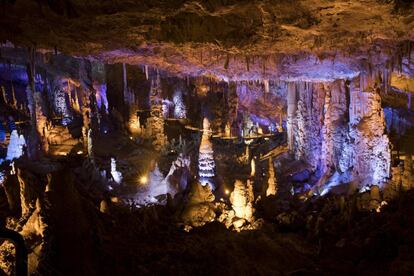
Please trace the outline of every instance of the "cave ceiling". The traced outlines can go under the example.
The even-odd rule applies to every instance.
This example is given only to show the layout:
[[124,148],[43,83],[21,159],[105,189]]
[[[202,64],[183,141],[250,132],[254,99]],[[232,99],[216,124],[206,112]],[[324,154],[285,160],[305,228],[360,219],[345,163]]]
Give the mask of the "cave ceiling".
[[414,38],[414,15],[411,1],[384,1],[374,0],[358,1],[320,0],[244,1],[224,0],[194,1],[163,1],[133,0],[101,1],[59,0],[55,1],[37,0],[7,0],[1,2],[0,39],[4,42],[9,41],[15,45],[71,55],[109,63],[122,63],[153,66],[178,75],[207,76],[229,80],[278,78],[288,80],[329,80],[354,77],[367,65],[382,67],[400,53],[403,43]]

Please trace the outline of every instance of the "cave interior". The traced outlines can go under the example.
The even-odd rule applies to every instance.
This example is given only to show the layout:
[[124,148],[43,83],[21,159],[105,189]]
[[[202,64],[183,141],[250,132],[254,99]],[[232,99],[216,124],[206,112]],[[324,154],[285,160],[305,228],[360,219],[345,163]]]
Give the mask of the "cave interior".
[[[414,4],[408,0],[323,1],[319,0],[256,0],[156,1],[5,0],[0,2],[0,243],[0,275],[21,275],[21,265],[31,275],[224,275],[351,275],[411,275],[414,268],[414,173],[413,168],[414,142]],[[9,230],[24,240],[24,261],[19,263],[19,244],[3,235]]]

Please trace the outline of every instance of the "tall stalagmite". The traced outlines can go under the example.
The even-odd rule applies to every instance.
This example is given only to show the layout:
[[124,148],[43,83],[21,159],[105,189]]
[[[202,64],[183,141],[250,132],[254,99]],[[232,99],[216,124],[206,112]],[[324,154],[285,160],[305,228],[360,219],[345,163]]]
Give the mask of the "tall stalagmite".
[[268,186],[266,192],[266,196],[275,195],[276,195],[278,190],[277,184],[277,178],[275,175],[274,167],[272,157],[270,157],[268,163],[269,161],[268,168]]
[[150,114],[152,115],[147,120],[147,131],[146,135],[147,135],[153,139],[153,145],[156,150],[160,150],[166,145],[167,141],[166,137],[164,133],[164,120],[162,108],[162,98],[161,83],[159,73],[157,73],[156,79],[152,80],[151,87],[150,98],[151,110]]
[[253,215],[254,213],[253,203],[254,203],[253,191],[253,187],[247,183],[247,185],[240,180],[236,180],[234,185],[234,189],[230,196],[230,200],[232,207],[235,212],[235,216],[238,218],[243,219],[251,223],[254,219]]
[[198,171],[200,181],[203,186],[208,184],[212,185],[211,180],[215,175],[215,163],[213,155],[213,149],[212,144],[210,140],[211,132],[209,121],[207,118],[204,118],[203,123],[203,132],[200,145],[199,152],[198,162],[199,172]]

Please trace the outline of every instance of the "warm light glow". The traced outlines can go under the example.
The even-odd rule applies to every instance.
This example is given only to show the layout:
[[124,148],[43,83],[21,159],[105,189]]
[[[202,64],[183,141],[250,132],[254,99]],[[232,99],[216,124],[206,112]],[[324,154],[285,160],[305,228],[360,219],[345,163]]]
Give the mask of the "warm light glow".
[[140,183],[142,184],[146,184],[148,180],[148,177],[146,176],[141,176],[139,180]]
[[227,188],[225,191],[226,196],[227,195],[231,194],[230,193],[230,192]]
[[79,155],[83,154],[83,151],[81,150],[76,153]]

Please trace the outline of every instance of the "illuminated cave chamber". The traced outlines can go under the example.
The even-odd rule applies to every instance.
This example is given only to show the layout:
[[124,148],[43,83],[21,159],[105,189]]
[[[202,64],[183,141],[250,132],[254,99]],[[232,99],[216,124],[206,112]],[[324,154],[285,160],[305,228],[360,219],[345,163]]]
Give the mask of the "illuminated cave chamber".
[[[9,227],[20,230],[30,242],[30,250],[38,252],[48,238],[49,217],[42,215],[53,206],[67,206],[83,215],[79,201],[107,217],[117,213],[120,207],[144,212],[143,225],[158,217],[156,207],[174,214],[174,223],[188,231],[215,221],[229,229],[238,231],[259,229],[263,222],[262,215],[267,204],[282,204],[296,200],[321,199],[330,194],[358,194],[358,208],[379,212],[394,196],[413,187],[412,142],[414,119],[411,103],[413,67],[404,56],[397,65],[386,67],[387,63],[354,67],[344,61],[337,67],[328,67],[329,62],[312,57],[284,60],[280,76],[271,77],[247,71],[233,79],[220,75],[193,75],[145,65],[115,64],[49,53],[36,53],[31,59],[23,49],[3,47],[0,68],[1,104],[3,108],[1,133],[2,143],[0,174],[9,208],[22,216],[22,220],[13,219]],[[281,222],[291,221],[292,217],[282,212],[271,218]],[[9,252],[5,245],[0,250]]]

